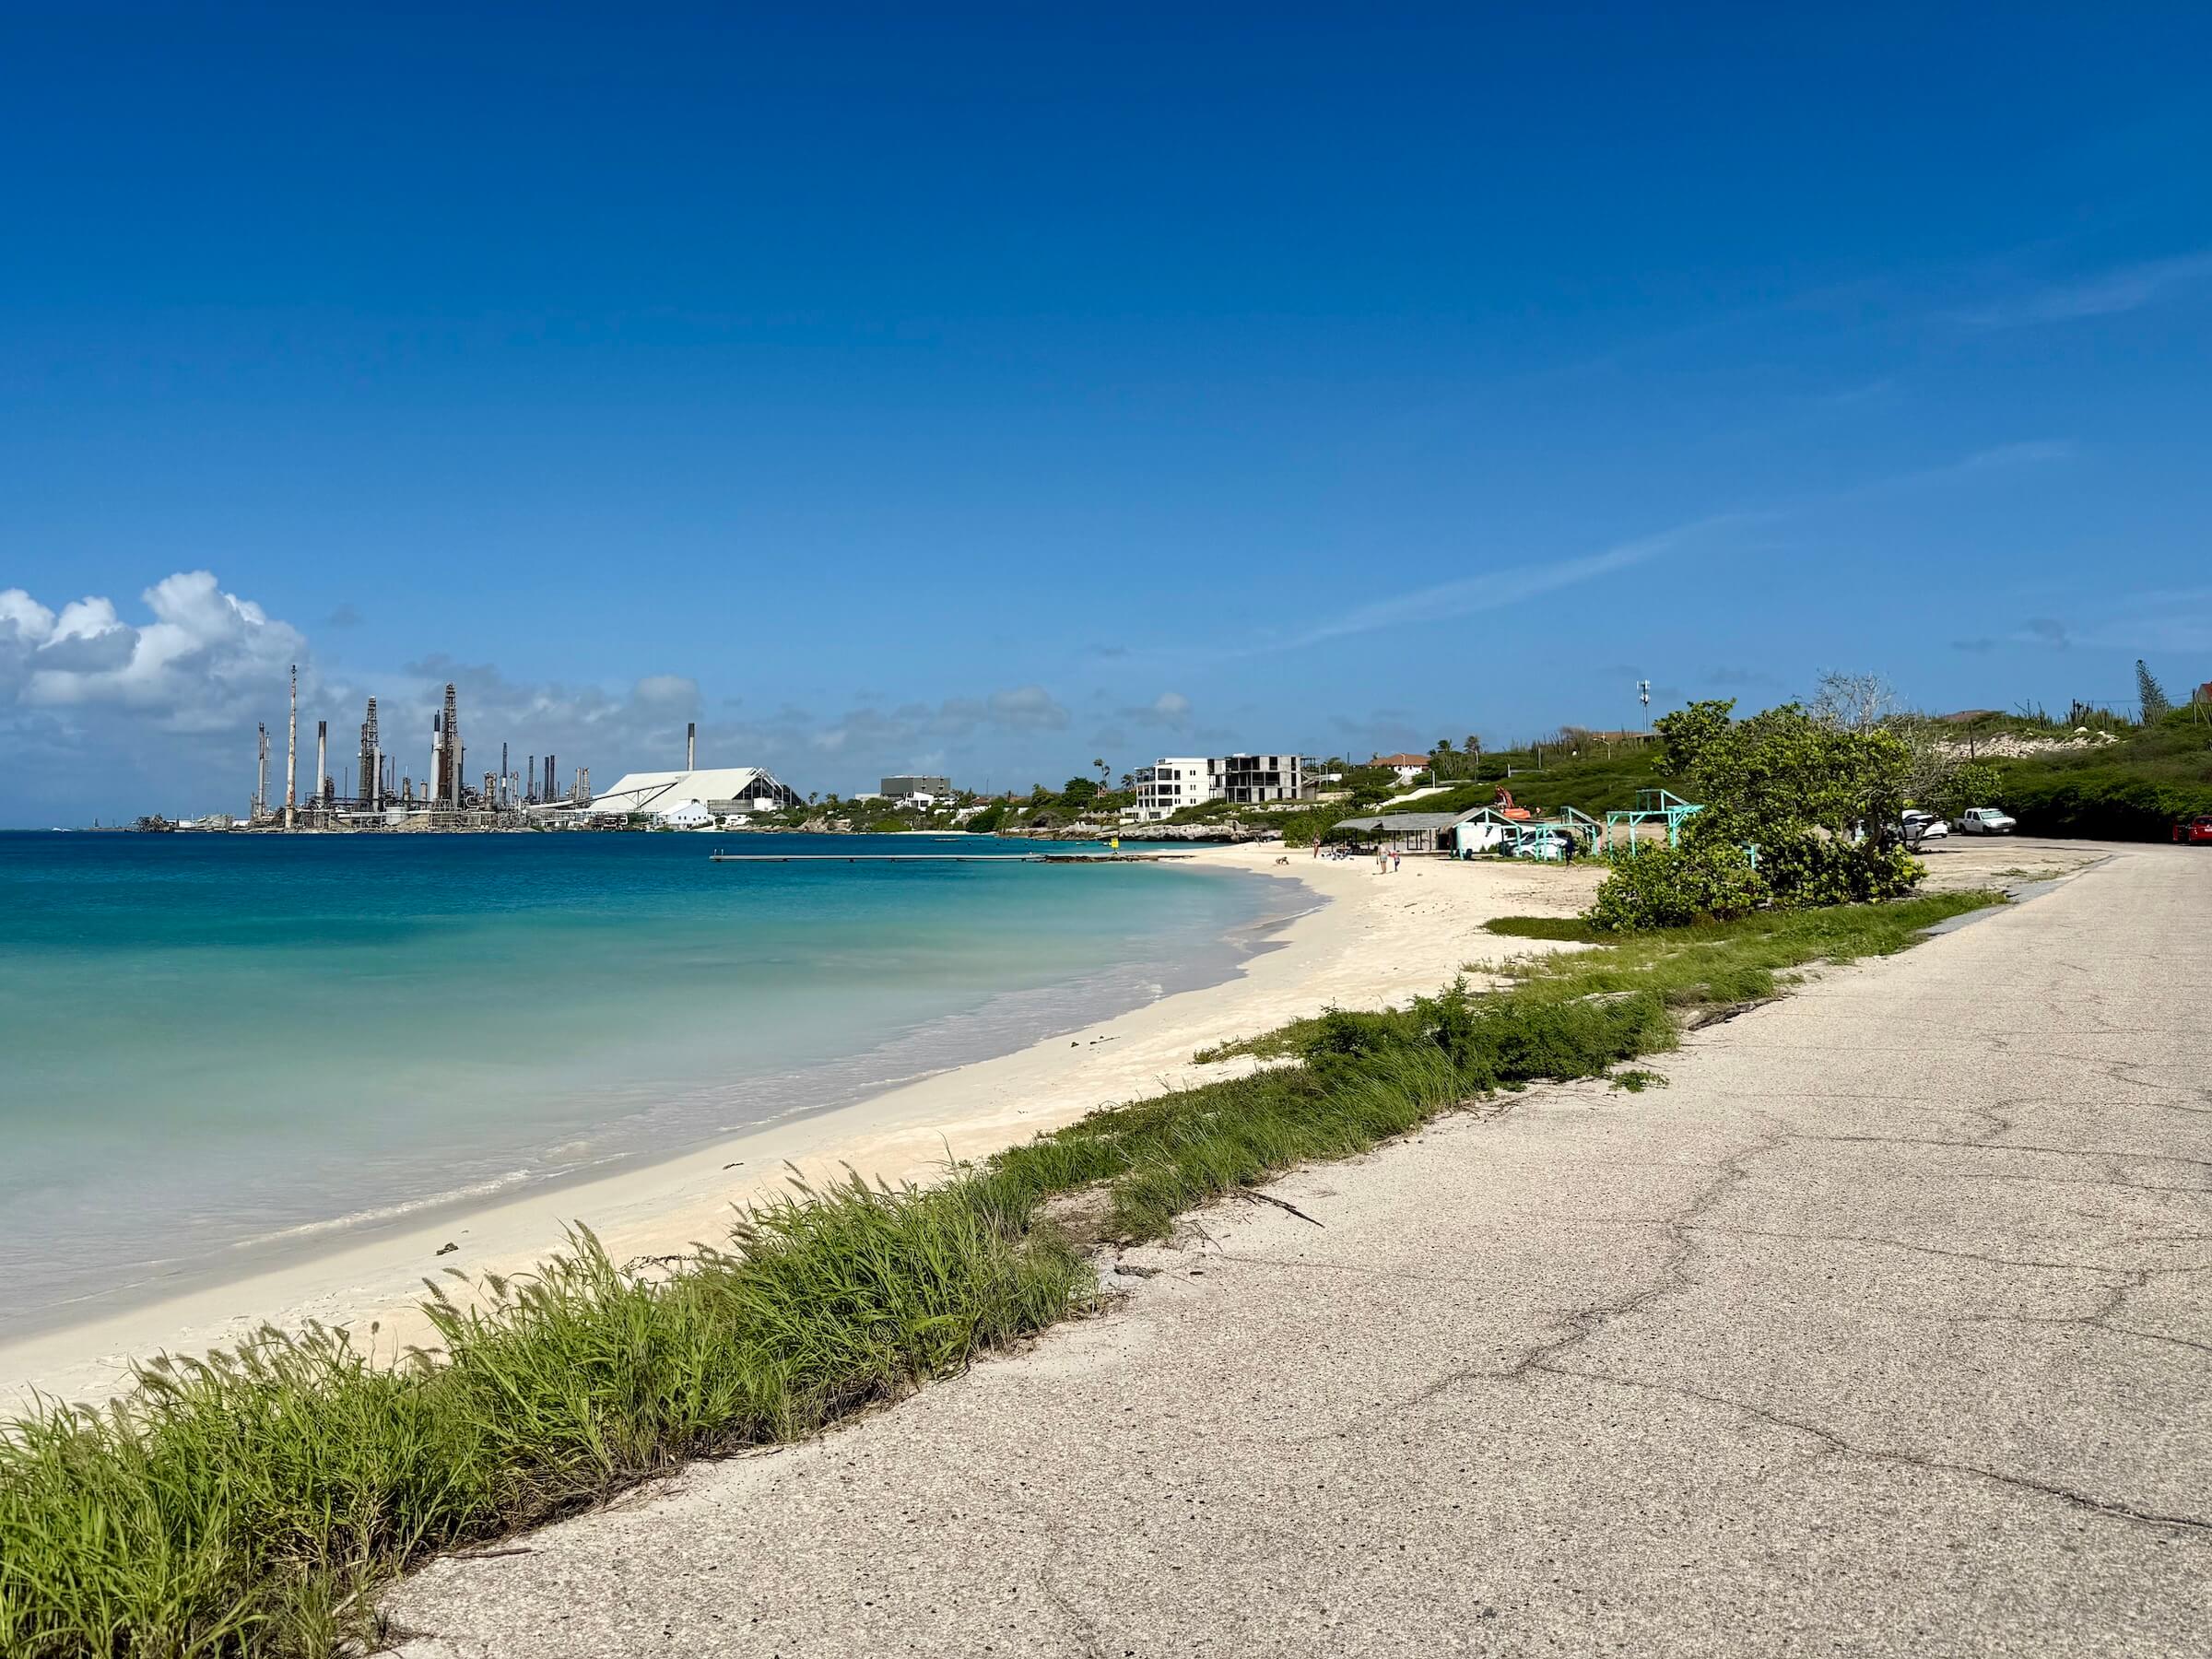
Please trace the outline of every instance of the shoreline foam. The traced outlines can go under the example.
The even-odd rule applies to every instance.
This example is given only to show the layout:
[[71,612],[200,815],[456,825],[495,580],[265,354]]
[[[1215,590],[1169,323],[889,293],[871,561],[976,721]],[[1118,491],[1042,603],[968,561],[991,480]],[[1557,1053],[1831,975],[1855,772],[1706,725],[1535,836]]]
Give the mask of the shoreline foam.
[[1228,1072],[1225,1065],[1195,1066],[1191,1054],[1204,1045],[1263,1031],[1326,1006],[1376,1006],[1436,988],[1469,959],[1501,954],[1478,928],[1490,915],[1576,908],[1583,872],[1418,860],[1382,877],[1363,861],[1324,862],[1261,843],[1202,852],[1206,866],[1297,879],[1324,901],[1290,916],[1229,977],[1040,1041],[1015,1052],[936,1072],[849,1103],[744,1131],[673,1157],[530,1192],[176,1295],[0,1344],[0,1391],[19,1399],[31,1388],[61,1398],[101,1399],[126,1382],[130,1359],[233,1346],[265,1323],[294,1329],[311,1320],[347,1327],[386,1359],[429,1334],[417,1305],[424,1277],[524,1271],[559,1247],[572,1219],[586,1220],[617,1260],[673,1253],[723,1235],[731,1207],[788,1190],[789,1165],[818,1182],[852,1169],[870,1179],[928,1181],[952,1159],[975,1159],[1110,1104]]

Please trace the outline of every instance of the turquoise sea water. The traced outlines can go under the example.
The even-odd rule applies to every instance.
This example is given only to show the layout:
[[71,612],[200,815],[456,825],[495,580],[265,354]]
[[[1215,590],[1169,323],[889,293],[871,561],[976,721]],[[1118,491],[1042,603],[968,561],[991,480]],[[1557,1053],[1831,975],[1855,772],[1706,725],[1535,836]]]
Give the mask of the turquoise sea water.
[[[454,1205],[672,1153],[751,1125],[848,1101],[889,1082],[998,1053],[1229,972],[1299,900],[1288,885],[1163,865],[710,864],[707,836],[568,835],[332,837],[7,834],[0,847],[0,1336],[60,1323]],[[1033,841],[753,835],[727,838],[733,852],[1036,851]]]

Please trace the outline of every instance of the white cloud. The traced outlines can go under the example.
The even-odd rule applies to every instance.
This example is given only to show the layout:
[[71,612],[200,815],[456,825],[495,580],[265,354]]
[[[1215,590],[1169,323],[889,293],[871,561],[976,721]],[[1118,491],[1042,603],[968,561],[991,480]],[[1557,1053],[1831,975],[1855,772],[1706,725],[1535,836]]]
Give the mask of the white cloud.
[[1274,649],[1295,648],[1415,622],[1428,622],[1477,614],[1632,568],[1719,528],[1752,522],[1758,515],[1738,512],[1718,514],[1581,556],[1560,559],[1528,557],[1500,569],[1370,602],[1277,642]]
[[1069,712],[1041,687],[1034,684],[991,693],[986,701],[987,720],[1012,727],[1034,730],[1059,730],[1069,724]]
[[154,619],[140,625],[124,620],[111,599],[91,595],[66,604],[55,614],[18,588],[0,594],[0,694],[26,708],[130,712],[143,713],[157,728],[182,734],[235,727],[305,653],[305,639],[296,629],[268,617],[259,606],[221,590],[214,574],[202,571],[172,574],[140,595]]
[[2083,277],[2053,284],[1964,314],[1965,321],[1985,327],[2010,327],[2059,323],[2128,312],[2147,306],[2179,288],[2212,276],[2212,249],[2183,255],[2119,266]]
[[1179,692],[1170,690],[1161,692],[1151,703],[1135,707],[1125,707],[1116,711],[1117,717],[1136,725],[1180,731],[1190,726],[1194,707],[1189,698]]
[[688,677],[665,674],[647,677],[636,682],[633,694],[639,702],[685,711],[696,709],[700,701],[700,689],[696,680]]

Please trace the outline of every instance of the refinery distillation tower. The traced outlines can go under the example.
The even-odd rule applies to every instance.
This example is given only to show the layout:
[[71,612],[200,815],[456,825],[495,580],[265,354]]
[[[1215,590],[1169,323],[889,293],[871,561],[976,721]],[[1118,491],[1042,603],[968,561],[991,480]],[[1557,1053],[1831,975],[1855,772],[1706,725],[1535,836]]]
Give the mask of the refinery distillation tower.
[[256,779],[248,824],[261,830],[477,830],[525,827],[552,808],[588,801],[588,772],[581,771],[565,794],[558,794],[557,756],[545,756],[542,774],[534,755],[526,775],[509,771],[507,745],[501,744],[500,771],[485,772],[475,786],[467,781],[457,687],[445,684],[441,708],[432,712],[429,767],[419,783],[383,746],[376,697],[367,698],[355,760],[343,779],[329,771],[329,721],[317,719],[314,775],[304,803],[298,789],[299,677],[296,664],[290,671],[283,802],[280,809],[270,800],[267,774],[269,738],[265,724],[257,727]]

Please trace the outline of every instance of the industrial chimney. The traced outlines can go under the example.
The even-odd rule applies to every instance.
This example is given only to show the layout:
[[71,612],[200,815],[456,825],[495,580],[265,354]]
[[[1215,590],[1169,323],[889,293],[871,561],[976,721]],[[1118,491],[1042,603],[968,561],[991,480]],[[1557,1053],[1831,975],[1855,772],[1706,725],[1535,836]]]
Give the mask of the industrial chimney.
[[297,795],[296,784],[298,733],[297,665],[290,666],[289,702],[287,766],[287,789],[283,827],[288,831],[296,827]]
[[317,720],[317,748],[315,776],[315,792],[319,802],[326,804],[331,792],[327,770],[327,720]]
[[361,727],[360,752],[357,779],[358,798],[364,808],[374,811],[382,805],[382,758],[375,697],[367,699],[366,715]]
[[444,689],[443,730],[444,773],[436,778],[437,793],[447,800],[453,809],[458,810],[463,806],[465,760],[459,735],[456,687],[449,681]]
[[687,756],[686,771],[696,771],[696,744],[697,725],[696,722],[688,723],[687,736]]

